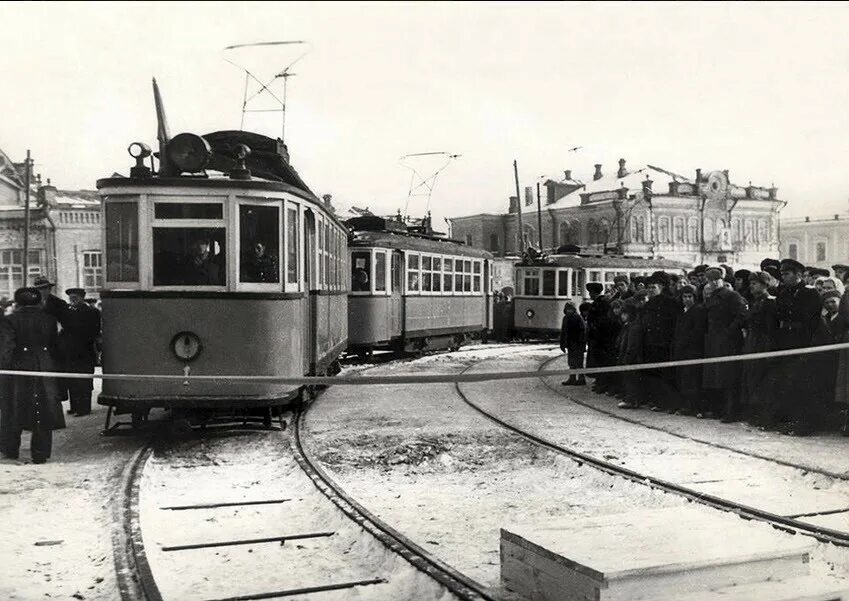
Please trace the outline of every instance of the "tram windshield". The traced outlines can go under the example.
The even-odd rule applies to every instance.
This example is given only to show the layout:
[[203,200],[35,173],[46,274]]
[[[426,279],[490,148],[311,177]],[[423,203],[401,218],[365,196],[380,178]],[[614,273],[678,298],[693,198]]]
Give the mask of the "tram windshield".
[[355,292],[368,292],[370,289],[370,279],[369,275],[371,270],[370,261],[371,251],[355,251],[351,253],[351,266],[352,270],[351,277],[351,290]]
[[247,283],[280,283],[279,256],[279,208],[274,206],[242,205],[240,211],[240,281]]
[[153,228],[153,245],[154,257],[153,282],[155,286],[222,286],[226,284],[225,271],[226,267],[225,254],[225,228],[198,228]]

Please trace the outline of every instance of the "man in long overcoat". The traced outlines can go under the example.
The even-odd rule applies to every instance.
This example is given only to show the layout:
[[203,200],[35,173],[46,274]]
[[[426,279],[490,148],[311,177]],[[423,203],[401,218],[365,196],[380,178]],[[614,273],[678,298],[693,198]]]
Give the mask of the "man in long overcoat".
[[[822,301],[816,290],[806,285],[802,277],[805,267],[795,259],[783,259],[781,263],[782,282],[776,301],[779,325],[776,348],[782,350],[809,347],[815,343],[815,336],[821,328]],[[781,361],[780,382],[781,398],[784,404],[784,412],[790,419],[784,431],[790,434],[803,436],[812,433],[820,416],[821,407],[816,395],[810,395],[811,391],[816,389],[815,377],[810,356],[800,355],[785,358]]]
[[[567,354],[568,369],[580,369],[584,367],[584,356],[586,345],[586,327],[585,323],[572,303],[568,301],[564,307],[564,314],[560,336],[560,349]],[[576,377],[573,373],[562,385],[584,385],[586,382],[583,374]]]
[[[679,314],[675,326],[672,345],[671,360],[684,360],[699,359],[704,356],[704,342],[707,325],[707,312],[704,306],[696,301],[695,288],[689,284],[680,289],[683,307],[683,312]],[[693,414],[701,411],[702,371],[702,365],[690,365],[675,368],[676,386],[681,398],[679,402],[669,407],[682,414]]]
[[[96,361],[96,343],[101,327],[99,312],[85,302],[85,290],[81,288],[70,288],[65,291],[71,301],[64,315],[63,328],[58,340],[60,354],[63,364],[63,370],[67,372],[93,374]],[[70,396],[70,406],[69,413],[79,416],[90,414],[91,409],[91,398],[93,387],[93,379],[67,379],[65,384]]]
[[[742,296],[733,290],[723,281],[723,270],[717,267],[711,267],[705,272],[709,282],[704,287],[705,303],[707,311],[707,329],[705,339],[705,357],[719,357],[739,354],[742,346],[742,327],[746,312],[746,303]],[[703,386],[706,392],[712,396],[713,414],[722,413],[722,421],[728,423],[736,420],[741,370],[740,363],[732,362],[705,364],[703,368]]]
[[[6,457],[18,458],[22,431],[29,430],[32,434],[30,445],[33,463],[44,463],[50,457],[52,449],[52,430],[66,427],[56,378],[13,376],[10,391],[11,397],[2,411],[3,453]],[[36,371],[55,371],[54,353],[56,349],[57,325],[55,317],[44,312],[40,306],[40,294],[37,288],[23,288],[16,291],[15,301],[19,308],[8,318],[13,330],[14,347],[10,366],[11,370]]]
[[[648,283],[649,299],[642,311],[641,318],[643,333],[643,363],[665,362],[670,360],[671,346],[677,317],[681,310],[679,303],[664,292],[668,282],[666,275],[661,272],[652,275]],[[646,370],[642,372],[642,378],[653,410],[670,409],[676,395],[673,389],[674,371],[670,368],[664,369]]]
[[[773,282],[772,276],[764,271],[750,273],[749,282],[752,298],[744,323],[746,334],[742,352],[749,354],[767,352],[775,350],[778,325],[775,299],[769,296],[769,289]],[[780,392],[776,387],[776,377],[777,361],[768,359],[748,361],[743,364],[743,396],[750,407],[749,424],[766,430],[773,429],[776,424],[776,399]]]
[[[586,323],[587,329],[587,346],[586,367],[604,367],[614,365],[616,360],[616,352],[612,342],[615,338],[615,327],[612,321],[610,303],[607,297],[603,295],[603,284],[596,282],[586,283],[586,288],[593,303],[589,307]],[[609,381],[605,374],[597,374],[594,388],[595,392],[605,392]]]

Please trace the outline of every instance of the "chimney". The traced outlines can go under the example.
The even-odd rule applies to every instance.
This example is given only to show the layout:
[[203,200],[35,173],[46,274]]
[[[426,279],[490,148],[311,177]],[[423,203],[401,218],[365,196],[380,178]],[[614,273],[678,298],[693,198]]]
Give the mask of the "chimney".
[[532,206],[534,203],[534,192],[532,187],[526,186],[524,190],[525,194],[525,199],[524,206]]
[[619,178],[624,178],[628,173],[626,169],[626,159],[622,158],[618,160],[619,166],[617,176]]
[[834,216],[834,220],[839,220],[839,214],[835,214]]
[[700,182],[702,181],[701,174],[702,170],[700,169],[696,169],[696,184],[702,183]]
[[39,187],[37,191],[37,204],[44,207],[52,207],[56,205],[57,188],[51,185],[51,180],[47,177],[47,184]]
[[806,223],[810,222],[810,217],[808,216],[805,217],[805,221]]
[[594,165],[595,169],[595,172],[593,176],[593,180],[596,181],[602,178],[603,177],[602,170],[601,172],[602,165],[600,164],[596,164]]
[[509,213],[517,213],[519,208],[518,203],[518,197],[514,196],[510,196],[509,199]]
[[571,181],[572,177],[571,176],[571,170],[565,170],[564,173],[564,180],[569,181]]

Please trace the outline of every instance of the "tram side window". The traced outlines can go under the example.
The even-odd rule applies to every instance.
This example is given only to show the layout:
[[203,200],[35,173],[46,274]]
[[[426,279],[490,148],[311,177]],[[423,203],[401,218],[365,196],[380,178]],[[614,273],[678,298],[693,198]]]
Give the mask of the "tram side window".
[[582,269],[578,269],[573,271],[572,284],[572,295],[579,297],[583,296],[585,273]]
[[383,251],[377,251],[375,254],[375,291],[382,292],[386,292],[386,270],[387,266],[386,261],[386,253]]
[[299,277],[299,215],[297,206],[288,204],[286,218],[287,278],[287,284],[297,284]]
[[280,279],[279,260],[279,208],[274,206],[240,205],[240,281],[248,283],[279,283]]
[[419,261],[419,256],[416,254],[407,254],[407,288],[408,292],[413,293],[419,292],[420,288]]
[[427,255],[422,255],[421,260],[422,281],[421,292],[428,292],[431,290],[432,272],[432,257]]
[[539,296],[540,291],[539,278],[539,270],[535,269],[525,269],[523,280],[524,295],[531,296]]
[[482,292],[481,291],[482,276],[481,273],[482,265],[480,261],[473,261],[473,287],[472,291],[476,293]]
[[356,292],[368,292],[370,288],[371,254],[370,251],[353,251],[351,254],[351,265],[352,269],[351,282],[351,291]]
[[167,228],[155,227],[153,231],[153,249],[154,255],[153,280],[154,286],[224,286],[226,282],[225,228]]
[[443,291],[450,294],[453,290],[454,266],[454,260],[451,258],[445,258],[443,262]]
[[544,270],[542,273],[543,278],[542,285],[542,292],[543,296],[554,296],[555,292],[555,285],[556,271],[552,270]]
[[139,282],[138,243],[139,238],[138,225],[138,211],[136,202],[108,202],[105,207],[106,229],[106,280],[112,282]]
[[431,290],[438,293],[442,291],[442,264],[443,262],[441,257],[433,257],[433,275],[431,285]]
[[569,296],[568,281],[568,270],[559,270],[558,273],[558,296]]
[[331,276],[331,265],[330,261],[331,253],[330,251],[331,247],[331,243],[330,234],[331,230],[329,222],[326,221],[324,227],[324,278],[323,280],[325,289],[330,288]]
[[391,261],[391,275],[392,291],[396,292],[400,291],[402,286],[401,279],[401,256],[393,251]]

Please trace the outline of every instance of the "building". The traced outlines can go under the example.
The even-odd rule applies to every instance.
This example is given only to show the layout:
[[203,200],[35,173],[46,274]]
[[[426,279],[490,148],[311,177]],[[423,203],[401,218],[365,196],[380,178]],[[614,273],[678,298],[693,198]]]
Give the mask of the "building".
[[793,258],[807,265],[828,268],[835,263],[849,263],[849,214],[834,214],[826,216],[781,219],[780,228],[780,246],[781,256]]
[[57,283],[56,295],[63,295],[65,289],[71,287],[83,287],[95,297],[103,283],[102,245],[100,224],[102,204],[96,191],[77,191],[59,190],[49,182],[42,185],[40,174],[33,176],[30,187],[30,221],[28,274],[25,283],[23,259],[26,193],[26,163],[14,163],[0,149],[0,297],[11,298],[17,288],[33,282],[36,277],[43,275]]
[[764,257],[778,255],[779,213],[786,203],[778,199],[776,187],[741,186],[731,183],[727,171],[697,172],[692,179],[665,169],[647,164],[630,170],[624,158],[611,173],[604,173],[603,164],[595,164],[592,176],[583,181],[572,177],[572,171],[565,171],[562,179],[544,181],[539,217],[535,190],[527,186],[522,202],[523,240],[520,246],[518,237],[519,199],[511,197],[507,213],[486,213],[450,219],[452,237],[502,256],[511,255],[528,246],[552,250],[564,245],[576,245],[586,252],[614,252],[637,256],[670,258],[691,263],[727,263],[739,266],[757,266]]

